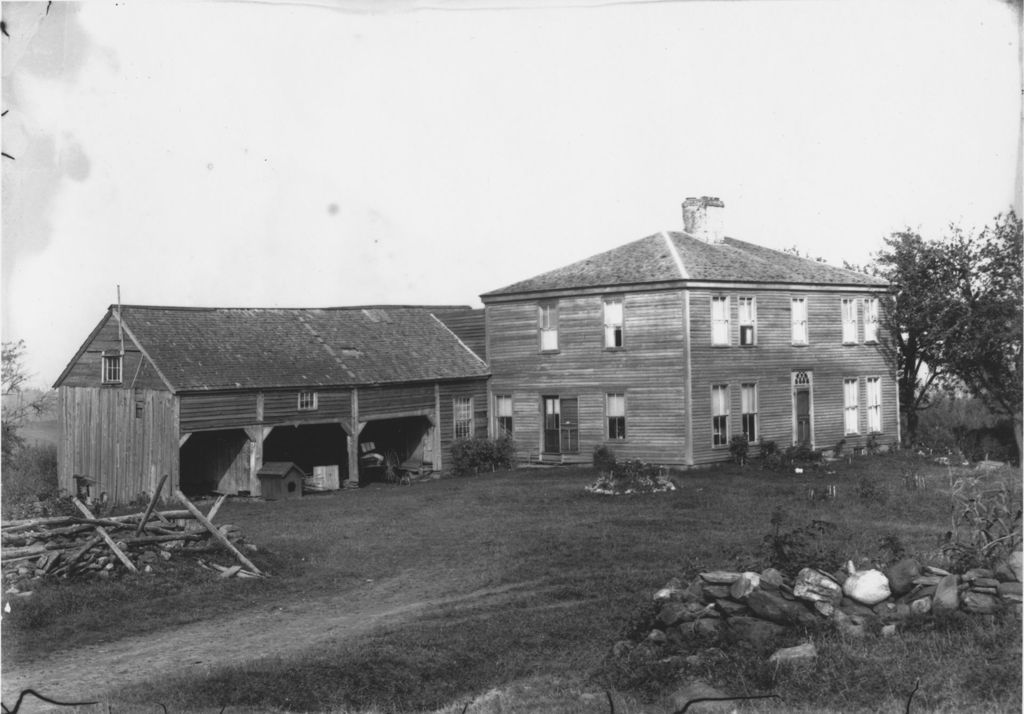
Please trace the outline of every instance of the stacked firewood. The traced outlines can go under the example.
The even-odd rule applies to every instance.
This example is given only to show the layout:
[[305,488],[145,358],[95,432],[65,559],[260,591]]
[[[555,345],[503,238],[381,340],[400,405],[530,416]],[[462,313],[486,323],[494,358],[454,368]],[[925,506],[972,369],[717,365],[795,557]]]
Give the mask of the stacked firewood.
[[[96,516],[81,500],[71,499],[82,516],[58,516],[4,522],[0,528],[0,537],[4,591],[9,594],[23,593],[31,589],[30,581],[46,577],[107,577],[125,572],[152,572],[154,565],[188,549],[208,547],[212,541],[226,549],[240,564],[231,567],[213,566],[224,577],[258,577],[264,574],[238,549],[245,546],[240,529],[231,525],[215,526],[212,521],[224,500],[222,495],[205,515],[180,492],[176,491],[177,499],[185,506],[184,510],[157,510],[155,497],[144,512],[115,516]],[[199,562],[200,567],[212,567],[204,562]]]

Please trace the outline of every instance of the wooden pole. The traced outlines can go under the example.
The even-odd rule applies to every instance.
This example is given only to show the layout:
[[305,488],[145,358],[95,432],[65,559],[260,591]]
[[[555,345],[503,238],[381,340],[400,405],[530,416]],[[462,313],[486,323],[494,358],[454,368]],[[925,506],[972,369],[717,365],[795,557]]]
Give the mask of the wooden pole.
[[[133,573],[138,573],[137,569],[132,562],[117,545],[102,526],[95,526],[96,531],[126,567]],[[77,508],[85,515],[89,518],[95,520],[95,516],[91,512],[77,497],[73,497],[72,501]]]
[[226,498],[226,494],[221,494],[215,502],[206,516],[207,520],[208,520],[212,523],[213,520]]
[[135,532],[135,536],[139,536],[143,530],[159,499],[162,488],[169,475],[164,474],[160,479],[152,495],[144,514],[137,527]]
[[204,526],[218,542],[231,552],[244,566],[259,575],[263,575],[261,571],[239,551],[234,546],[199,510],[179,489],[175,489],[175,494],[178,500],[195,516],[196,520]]

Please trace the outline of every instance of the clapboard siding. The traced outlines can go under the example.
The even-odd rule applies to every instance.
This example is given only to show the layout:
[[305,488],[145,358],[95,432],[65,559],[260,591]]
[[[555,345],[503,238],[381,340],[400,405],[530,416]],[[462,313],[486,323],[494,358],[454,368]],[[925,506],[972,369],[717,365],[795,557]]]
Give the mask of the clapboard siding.
[[468,397],[472,399],[473,415],[473,436],[487,436],[488,408],[487,381],[482,379],[456,382],[439,383],[437,391],[440,411],[440,436],[442,455],[442,462],[447,470],[451,465],[451,446],[455,440],[454,431],[454,400],[458,397]]
[[[116,321],[110,318],[101,327],[77,357],[69,366],[62,385],[77,387],[97,387],[102,385],[102,355],[118,355],[121,350],[121,342]],[[167,389],[154,367],[144,356],[138,346],[127,335],[125,336],[121,387],[135,387],[145,389]]]
[[[685,379],[683,299],[680,291],[646,292],[566,297],[558,301],[558,352],[540,352],[537,301],[494,303],[486,307],[492,395],[513,395],[513,430],[519,458],[537,458],[542,451],[542,396],[576,397],[579,401],[579,453],[560,456],[565,461],[590,461],[594,447],[606,444],[621,458],[641,458],[667,463],[683,463],[685,448]],[[622,298],[624,306],[623,347],[615,349],[604,348],[604,297]],[[626,440],[607,440],[606,394],[626,394]]]
[[361,421],[365,421],[368,415],[375,417],[381,416],[385,417],[390,414],[399,415],[413,411],[433,410],[435,405],[434,385],[431,383],[400,386],[362,387],[358,388],[358,408]]
[[177,486],[178,466],[178,433],[174,412],[174,396],[165,391],[155,390],[60,386],[58,396],[61,437],[58,443],[58,461],[61,486],[74,494],[74,475],[87,476],[97,481],[92,494],[106,493],[110,501],[123,503],[152,492],[159,477],[167,473],[171,479],[165,495]]
[[258,424],[257,405],[258,396],[256,392],[220,392],[218,393],[202,393],[184,394],[180,396],[180,428],[182,432],[206,429],[221,429]]
[[269,391],[263,393],[263,420],[265,424],[313,422],[321,422],[331,420],[349,419],[351,415],[351,390],[311,390],[317,392],[317,410],[298,410],[299,390]]
[[[879,345],[863,343],[862,305],[858,305],[858,344],[842,344],[841,300],[846,297],[864,298],[868,293],[836,291],[740,290],[692,290],[691,295],[694,460],[697,464],[728,458],[728,448],[712,446],[711,387],[716,384],[730,385],[730,434],[742,434],[741,407],[741,384],[757,383],[759,435],[786,448],[794,441],[792,372],[805,371],[812,374],[813,446],[827,449],[843,438],[843,379],[859,378],[860,434],[846,437],[849,446],[862,446],[866,441],[866,376],[882,378],[883,429],[876,437],[879,443],[893,443],[897,440],[896,385]],[[730,306],[730,346],[711,346],[711,297],[728,295]],[[754,296],[756,303],[756,346],[739,346],[738,297]],[[791,297],[806,297],[808,309],[808,345],[793,345],[791,341]]]

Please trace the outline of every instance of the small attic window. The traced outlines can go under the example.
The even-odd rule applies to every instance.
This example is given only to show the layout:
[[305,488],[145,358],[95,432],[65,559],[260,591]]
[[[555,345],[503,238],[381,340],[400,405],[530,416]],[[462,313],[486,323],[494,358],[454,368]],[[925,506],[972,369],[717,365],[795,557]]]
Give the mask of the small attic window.
[[113,355],[102,355],[101,360],[101,375],[102,383],[107,384],[120,384],[122,381],[122,367],[123,355],[119,354]]
[[317,392],[313,391],[302,391],[298,393],[298,402],[297,406],[298,410],[316,410],[318,407],[318,403]]

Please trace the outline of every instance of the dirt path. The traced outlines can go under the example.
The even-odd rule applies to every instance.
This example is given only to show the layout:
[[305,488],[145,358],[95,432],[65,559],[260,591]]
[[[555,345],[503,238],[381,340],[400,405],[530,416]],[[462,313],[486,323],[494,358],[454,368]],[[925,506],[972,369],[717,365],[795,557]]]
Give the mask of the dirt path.
[[[467,593],[423,598],[421,593],[405,593],[387,582],[377,583],[354,597],[352,593],[303,599],[282,605],[235,613],[218,619],[196,622],[176,629],[53,653],[41,660],[2,673],[3,703],[11,709],[22,689],[31,688],[57,701],[102,701],[107,690],[159,676],[185,674],[217,666],[242,664],[263,657],[288,656],[315,646],[365,634],[380,626],[391,625],[444,608],[456,610],[511,601],[543,591],[542,582],[535,581],[479,589]],[[22,712],[44,711],[48,707],[30,696],[22,706]]]

